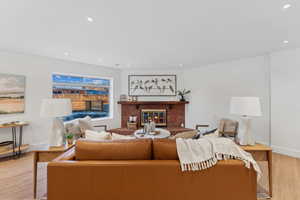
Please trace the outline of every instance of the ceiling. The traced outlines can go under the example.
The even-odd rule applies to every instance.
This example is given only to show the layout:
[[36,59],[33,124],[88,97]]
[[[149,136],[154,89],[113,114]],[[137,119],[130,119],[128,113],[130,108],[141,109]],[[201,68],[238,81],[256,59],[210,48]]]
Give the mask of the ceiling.
[[[214,0],[98,0],[0,0],[0,49],[38,55],[93,64],[124,68],[131,67],[139,68],[148,67],[179,67],[200,66],[205,64],[251,56],[259,55],[284,48],[291,48],[300,46],[300,7],[295,0],[228,0],[224,1]],[[282,7],[287,3],[292,4],[290,8],[284,11]],[[88,22],[88,17],[92,18],[93,22]],[[284,44],[283,40],[288,40],[289,44]]]

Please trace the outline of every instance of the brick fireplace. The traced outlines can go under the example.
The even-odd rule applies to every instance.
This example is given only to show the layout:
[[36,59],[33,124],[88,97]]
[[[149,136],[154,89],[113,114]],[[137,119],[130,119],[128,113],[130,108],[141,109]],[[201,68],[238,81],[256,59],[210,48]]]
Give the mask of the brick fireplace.
[[[181,124],[185,125],[185,105],[189,103],[190,102],[170,101],[121,101],[117,103],[122,105],[121,106],[121,127],[123,128],[127,128],[127,122],[130,116],[137,116],[137,124],[139,129],[143,124],[141,120],[142,120],[142,111],[154,111],[161,111],[165,110],[165,114],[166,114],[165,118],[166,122],[164,126],[162,127],[170,128],[174,128],[181,127]],[[155,112],[158,113],[159,115],[159,112]],[[154,113],[153,115],[150,116],[154,116]]]

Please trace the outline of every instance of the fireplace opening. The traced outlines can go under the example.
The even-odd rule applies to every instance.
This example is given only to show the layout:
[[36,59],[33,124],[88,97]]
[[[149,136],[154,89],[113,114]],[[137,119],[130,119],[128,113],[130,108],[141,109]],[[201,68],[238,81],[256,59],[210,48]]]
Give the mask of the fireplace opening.
[[156,124],[156,126],[166,127],[167,125],[167,118],[166,109],[142,109],[141,112],[141,126],[143,126],[147,123],[151,121],[154,121]]

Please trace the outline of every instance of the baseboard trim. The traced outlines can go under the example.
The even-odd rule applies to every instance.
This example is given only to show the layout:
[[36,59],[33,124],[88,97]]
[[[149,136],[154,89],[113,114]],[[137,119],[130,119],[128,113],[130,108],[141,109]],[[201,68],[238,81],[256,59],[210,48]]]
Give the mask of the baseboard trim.
[[300,150],[292,149],[280,146],[274,145],[272,145],[273,152],[289,156],[293,157],[300,158]]
[[[271,145],[271,147],[273,151],[273,152],[289,156],[293,157],[300,158],[300,150],[293,149],[280,146],[275,145]],[[257,143],[263,144],[269,146],[270,146],[267,142],[257,141]]]

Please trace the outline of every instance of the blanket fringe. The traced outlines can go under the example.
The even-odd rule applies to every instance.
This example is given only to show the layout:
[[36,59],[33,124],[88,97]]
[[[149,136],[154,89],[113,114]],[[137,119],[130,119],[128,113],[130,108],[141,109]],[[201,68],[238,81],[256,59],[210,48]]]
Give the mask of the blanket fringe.
[[214,157],[210,159],[202,162],[194,163],[187,163],[181,164],[182,171],[193,171],[204,170],[212,167],[217,164],[218,159]]
[[194,163],[182,163],[181,166],[182,171],[193,171],[204,170],[212,167],[217,164],[218,161],[221,160],[231,160],[229,159],[241,160],[245,163],[245,167],[249,168],[250,170],[251,165],[252,164],[248,161],[241,158],[237,156],[220,153],[215,153],[214,157],[213,157],[210,159],[205,161]]

